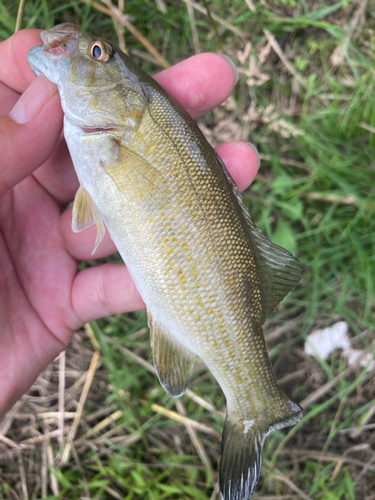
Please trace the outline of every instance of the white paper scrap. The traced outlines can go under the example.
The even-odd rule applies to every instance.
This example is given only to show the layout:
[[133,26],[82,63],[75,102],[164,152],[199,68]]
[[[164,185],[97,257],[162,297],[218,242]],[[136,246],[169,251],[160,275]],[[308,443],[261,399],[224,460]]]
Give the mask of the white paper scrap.
[[350,340],[347,334],[348,328],[348,324],[344,321],[340,321],[324,329],[315,330],[307,337],[307,341],[305,343],[305,353],[315,357],[319,356],[323,359],[327,359],[330,354],[337,348],[341,348],[345,350],[350,349]]
[[[352,348],[350,339],[347,334],[348,330],[348,324],[344,321],[340,321],[324,329],[315,330],[308,336],[304,347],[305,353],[314,357],[320,357],[323,359],[327,359],[334,350],[339,348],[343,349],[342,356],[347,359],[348,365],[353,365],[363,354],[364,350],[354,349]],[[371,357],[371,353],[370,353],[361,360],[360,365],[364,367],[370,362]],[[370,366],[370,370],[375,367],[375,361],[373,361]]]

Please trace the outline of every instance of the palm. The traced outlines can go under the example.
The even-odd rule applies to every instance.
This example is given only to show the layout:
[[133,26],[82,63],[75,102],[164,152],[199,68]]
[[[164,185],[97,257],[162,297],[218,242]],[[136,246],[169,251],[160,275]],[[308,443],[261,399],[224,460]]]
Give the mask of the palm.
[[[2,197],[0,207],[1,251],[0,270],[4,279],[0,281],[1,311],[2,322],[1,339],[0,364],[9,379],[13,379],[12,370],[18,371],[21,362],[26,372],[32,367],[36,374],[61,351],[69,342],[74,330],[80,326],[80,321],[72,308],[71,291],[77,271],[77,262],[66,250],[60,227],[61,209],[57,202],[37,180],[34,176],[29,176]],[[7,390],[13,393],[15,388],[7,386]],[[27,389],[29,381],[25,381],[25,386],[20,391]]]
[[[90,258],[95,239],[95,226],[75,235],[71,229],[71,209],[63,210],[74,197],[78,183],[64,140],[60,137],[62,118],[60,101],[55,88],[41,77],[36,82],[26,61],[27,52],[31,47],[40,43],[38,30],[27,30],[0,44],[0,55],[4,63],[0,69],[0,208],[0,415],[26,391],[43,368],[67,346],[74,331],[87,321],[105,315],[139,309],[144,305],[124,265],[109,264],[78,271],[78,261]],[[233,73],[226,61],[217,56],[207,54],[192,58],[158,75],[157,80],[185,106],[194,118],[215,107],[229,95],[234,83]],[[229,143],[217,148],[240,188],[246,187],[256,175],[257,159],[253,150],[243,143]],[[17,124],[7,115],[15,102],[27,102],[26,95],[32,95],[32,88],[44,88],[49,85],[48,96],[35,117],[23,125]],[[102,257],[116,251],[108,233],[94,256]]]

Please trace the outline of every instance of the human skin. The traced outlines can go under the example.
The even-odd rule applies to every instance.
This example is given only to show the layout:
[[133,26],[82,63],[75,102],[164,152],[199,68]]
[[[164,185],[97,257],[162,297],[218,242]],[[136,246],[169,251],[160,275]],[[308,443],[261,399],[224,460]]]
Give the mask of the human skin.
[[[69,343],[75,331],[88,321],[107,315],[122,313],[144,308],[144,304],[125,265],[105,264],[78,271],[79,262],[91,258],[96,232],[95,225],[79,233],[73,233],[71,227],[71,209],[64,209],[73,199],[79,185],[62,133],[62,111],[57,87],[41,75],[36,79],[27,62],[27,54],[31,47],[41,44],[39,30],[23,30],[0,44],[0,187],[0,416],[4,414],[32,384],[40,373]],[[183,105],[195,120],[227,99],[235,84],[235,77],[231,66],[223,57],[213,54],[199,54],[157,74],[154,78],[175,98]],[[240,189],[245,189],[253,180],[260,165],[255,151],[246,143],[232,142],[217,146],[217,150]],[[95,254],[96,259],[115,253],[116,249],[107,233]]]

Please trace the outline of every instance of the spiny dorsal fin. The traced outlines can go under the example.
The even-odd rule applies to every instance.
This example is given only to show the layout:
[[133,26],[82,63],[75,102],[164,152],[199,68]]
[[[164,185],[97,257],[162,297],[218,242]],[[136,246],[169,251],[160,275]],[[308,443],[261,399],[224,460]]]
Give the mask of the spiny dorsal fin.
[[273,313],[279,303],[296,285],[300,279],[302,274],[302,267],[299,261],[287,250],[279,246],[272,243],[258,228],[252,220],[248,209],[243,199],[237,186],[230,175],[225,165],[218,155],[216,154],[218,161],[221,166],[226,177],[232,188],[234,195],[237,200],[239,207],[246,224],[246,228],[252,248],[256,254],[259,262],[258,273],[259,271],[263,292],[264,307],[263,314],[263,321],[268,315]]
[[73,232],[79,232],[94,224],[97,226],[97,235],[95,245],[92,253],[93,255],[104,236],[105,232],[105,228],[102,220],[102,216],[96,206],[88,192],[81,186],[80,186],[75,196],[73,208],[72,228]]
[[171,397],[179,397],[185,392],[193,370],[195,360],[195,356],[183,346],[166,334],[163,330],[152,318],[151,314],[148,311],[148,318],[150,331],[154,365],[160,382],[162,386]]

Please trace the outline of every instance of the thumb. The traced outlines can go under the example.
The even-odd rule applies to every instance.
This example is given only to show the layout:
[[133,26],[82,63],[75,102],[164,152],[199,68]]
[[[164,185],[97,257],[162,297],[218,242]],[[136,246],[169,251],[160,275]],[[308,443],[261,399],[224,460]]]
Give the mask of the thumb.
[[0,117],[0,196],[17,184],[45,162],[51,154],[60,136],[63,114],[59,95],[57,91],[57,86],[49,81],[43,74],[35,79],[18,100],[9,115]]

